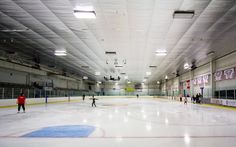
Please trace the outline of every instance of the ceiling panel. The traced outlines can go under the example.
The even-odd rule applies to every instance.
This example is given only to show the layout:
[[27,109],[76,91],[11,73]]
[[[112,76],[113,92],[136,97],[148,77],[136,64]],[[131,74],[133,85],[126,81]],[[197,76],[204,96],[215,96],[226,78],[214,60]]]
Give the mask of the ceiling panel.
[[[142,82],[146,75],[146,71],[151,71],[152,75],[148,79],[149,83],[162,79],[166,75],[170,75],[177,70],[183,71],[182,67],[185,62],[189,62],[196,61],[196,63],[203,64],[208,61],[206,54],[210,51],[215,51],[215,58],[225,55],[235,50],[235,44],[232,38],[235,38],[236,10],[236,0],[133,0],[35,0],[31,1],[27,0],[0,0],[0,38],[2,43],[0,47],[6,53],[13,50],[23,57],[21,62],[26,62],[30,64],[34,64],[34,56],[41,59],[40,63],[42,67],[48,67],[48,63],[54,64],[56,68],[50,69],[61,73],[66,71],[68,75],[72,74],[81,77],[85,75],[94,80],[103,80],[103,76],[98,77],[94,75],[95,71],[99,71],[104,75],[119,75],[120,72],[126,72],[130,80],[136,82]],[[92,5],[95,9],[97,18],[93,20],[84,20],[75,18],[73,14],[73,9],[79,5]],[[194,10],[196,15],[191,19],[173,19],[173,12],[176,10]],[[66,49],[69,54],[65,57],[60,57],[54,56],[54,51],[61,48]],[[167,50],[167,56],[161,57],[155,55],[156,49],[163,49]],[[106,55],[104,51],[116,51],[118,55],[110,56]],[[119,61],[124,66],[121,68],[115,68],[115,61]],[[15,32],[4,32],[4,30],[26,30],[27,31]],[[156,69],[150,69],[149,65],[157,65]],[[80,67],[89,65],[88,69]],[[125,60],[126,64],[121,62]],[[15,41],[11,42],[12,38]]]

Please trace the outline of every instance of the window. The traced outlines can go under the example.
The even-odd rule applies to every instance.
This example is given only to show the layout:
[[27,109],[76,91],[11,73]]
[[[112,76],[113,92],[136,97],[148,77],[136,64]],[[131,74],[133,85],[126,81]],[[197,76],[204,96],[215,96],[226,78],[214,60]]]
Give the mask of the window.
[[221,91],[220,92],[220,98],[225,99],[226,97],[226,92],[227,91],[223,90]]
[[219,91],[215,91],[215,98],[219,98]]
[[234,99],[234,90],[227,90],[227,99]]

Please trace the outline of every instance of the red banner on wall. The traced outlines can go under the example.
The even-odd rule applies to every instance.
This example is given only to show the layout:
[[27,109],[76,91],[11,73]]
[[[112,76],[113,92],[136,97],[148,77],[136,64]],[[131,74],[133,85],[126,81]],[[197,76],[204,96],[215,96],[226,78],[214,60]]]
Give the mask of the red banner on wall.
[[187,79],[186,84],[187,89],[190,89],[190,80],[188,80]]

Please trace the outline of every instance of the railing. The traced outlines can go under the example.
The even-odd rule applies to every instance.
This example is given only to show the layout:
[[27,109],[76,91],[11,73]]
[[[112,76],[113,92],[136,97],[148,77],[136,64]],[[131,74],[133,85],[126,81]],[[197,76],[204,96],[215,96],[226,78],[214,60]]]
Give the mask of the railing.
[[0,87],[0,99],[15,99],[19,96],[21,92],[23,92],[27,98],[42,98],[47,96],[50,97],[57,97],[74,96],[82,96],[84,94],[88,95],[92,95],[94,93],[90,92],[77,90],[55,89],[51,90],[51,91],[39,89],[33,88],[24,88]]

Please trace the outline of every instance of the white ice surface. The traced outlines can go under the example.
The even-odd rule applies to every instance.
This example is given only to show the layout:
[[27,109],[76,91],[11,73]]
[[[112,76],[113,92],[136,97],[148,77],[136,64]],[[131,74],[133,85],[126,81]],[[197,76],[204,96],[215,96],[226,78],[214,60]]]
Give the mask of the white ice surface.
[[[179,102],[160,99],[130,98],[108,98],[97,100],[97,108],[91,107],[91,100],[76,102],[41,105],[26,106],[26,113],[16,113],[16,108],[4,108],[0,109],[0,147],[45,147],[49,146],[62,147],[68,146],[77,147],[81,146],[92,147],[116,147],[120,146],[127,147],[185,147],[236,147],[236,111],[203,106],[194,104],[185,105]],[[89,125],[96,126],[96,130],[87,138],[22,138],[20,136],[35,130],[50,126],[69,125],[84,125]]]

